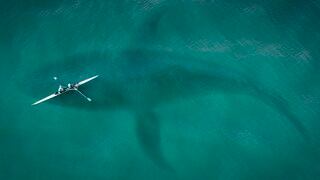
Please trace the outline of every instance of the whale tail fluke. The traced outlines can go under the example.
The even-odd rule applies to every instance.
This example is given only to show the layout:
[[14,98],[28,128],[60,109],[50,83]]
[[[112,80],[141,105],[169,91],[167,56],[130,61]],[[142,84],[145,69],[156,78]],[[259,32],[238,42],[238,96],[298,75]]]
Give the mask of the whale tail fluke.
[[162,151],[161,144],[160,127],[160,123],[158,118],[154,112],[150,111],[145,111],[142,113],[137,113],[136,118],[137,118],[136,125],[136,131],[138,140],[141,145],[145,154],[158,166],[166,170],[173,171],[173,169],[167,161],[164,156]]

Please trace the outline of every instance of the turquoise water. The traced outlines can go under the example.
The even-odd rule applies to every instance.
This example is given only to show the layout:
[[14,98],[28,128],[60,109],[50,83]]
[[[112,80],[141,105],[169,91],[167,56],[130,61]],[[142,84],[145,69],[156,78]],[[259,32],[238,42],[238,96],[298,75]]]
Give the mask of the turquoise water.
[[[152,0],[117,1],[51,0],[1,1],[0,12],[0,46],[2,94],[0,101],[0,179],[201,179],[320,179],[319,119],[320,115],[319,56],[320,24],[318,20],[320,13],[320,0],[292,1],[271,0],[267,1],[202,0],[178,1]],[[58,85],[78,81],[97,74],[99,78],[81,87],[82,91],[94,101],[88,102],[76,93],[69,93],[37,106],[30,106],[34,102],[57,90]]]

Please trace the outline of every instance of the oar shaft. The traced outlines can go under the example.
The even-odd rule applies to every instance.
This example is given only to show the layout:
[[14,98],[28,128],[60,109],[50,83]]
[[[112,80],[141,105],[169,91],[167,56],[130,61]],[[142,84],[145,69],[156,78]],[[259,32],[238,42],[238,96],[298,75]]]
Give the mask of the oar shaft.
[[75,89],[76,91],[89,101],[91,101],[91,99],[83,94],[82,92],[77,89]]

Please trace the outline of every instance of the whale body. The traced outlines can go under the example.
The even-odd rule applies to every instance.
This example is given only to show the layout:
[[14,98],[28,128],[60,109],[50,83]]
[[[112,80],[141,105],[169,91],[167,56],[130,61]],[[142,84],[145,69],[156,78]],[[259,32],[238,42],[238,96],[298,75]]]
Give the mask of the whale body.
[[55,85],[53,81],[48,81],[49,77],[57,76],[61,79],[76,82],[81,79],[95,74],[99,74],[99,78],[90,85],[79,88],[89,96],[93,98],[93,102],[87,103],[82,99],[66,95],[45,103],[51,103],[62,106],[92,110],[98,109],[107,110],[111,110],[119,108],[130,110],[136,119],[136,135],[139,140],[141,146],[148,157],[161,167],[171,169],[170,165],[167,161],[162,152],[160,134],[161,121],[153,110],[159,106],[178,99],[204,95],[218,91],[223,93],[244,94],[254,97],[275,110],[286,118],[301,135],[303,138],[308,139],[308,132],[301,122],[294,114],[291,110],[286,100],[278,94],[264,86],[263,83],[256,81],[244,72],[240,72],[221,63],[206,61],[196,57],[190,57],[173,53],[162,51],[142,49],[130,49],[119,54],[115,54],[104,52],[91,52],[76,54],[70,57],[60,60],[55,63],[43,66],[26,77],[34,79],[33,84],[28,86],[22,82],[21,84],[28,87],[26,90],[31,97],[38,97],[49,91],[49,88]]

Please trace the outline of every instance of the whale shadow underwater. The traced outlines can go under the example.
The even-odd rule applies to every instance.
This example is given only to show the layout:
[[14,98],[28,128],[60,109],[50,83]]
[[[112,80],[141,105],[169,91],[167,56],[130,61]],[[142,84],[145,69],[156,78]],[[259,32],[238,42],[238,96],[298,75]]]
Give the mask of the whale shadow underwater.
[[42,104],[49,103],[55,104],[61,106],[70,106],[74,108],[93,110],[99,109],[104,110],[126,109],[131,111],[136,119],[136,135],[143,150],[148,157],[157,165],[162,168],[169,169],[173,169],[167,161],[163,154],[161,146],[161,122],[154,111],[157,106],[176,100],[180,98],[185,98],[204,95],[219,91],[226,93],[246,94],[259,100],[276,111],[287,119],[306,141],[310,138],[308,132],[302,123],[294,114],[290,109],[288,102],[282,97],[276,93],[264,87],[262,83],[254,81],[253,79],[224,65],[214,62],[210,63],[194,58],[167,52],[139,49],[135,49],[125,51],[119,55],[103,52],[90,52],[81,54],[77,54],[52,64],[46,65],[26,76],[27,79],[33,79],[33,83],[27,84],[25,78],[19,85],[23,85],[25,92],[34,98],[35,101],[43,97],[56,90],[58,84],[51,79],[54,76],[58,76],[62,83],[75,82],[97,74],[100,75],[96,80],[78,88],[94,100],[88,103],[74,92],[67,92],[71,95],[63,95]]

